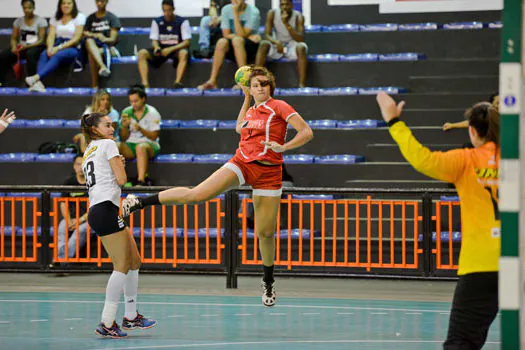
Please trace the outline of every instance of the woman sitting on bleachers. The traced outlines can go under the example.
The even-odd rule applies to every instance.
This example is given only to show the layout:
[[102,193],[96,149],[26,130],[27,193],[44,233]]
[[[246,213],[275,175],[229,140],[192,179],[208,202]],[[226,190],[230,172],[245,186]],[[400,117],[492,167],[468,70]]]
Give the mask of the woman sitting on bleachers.
[[[82,115],[94,113],[102,113],[110,117],[112,123],[115,130],[114,135],[116,142],[119,139],[118,124],[120,116],[118,112],[113,108],[111,96],[109,92],[104,89],[99,89],[93,96],[92,103],[89,107],[88,105],[82,114]],[[73,137],[73,142],[79,145],[80,153],[84,153],[87,147],[87,142],[83,134],[79,133]]]
[[34,0],[22,0],[21,4],[24,12],[24,16],[16,19],[13,24],[13,30],[10,41],[11,45],[10,49],[6,49],[0,53],[0,86],[4,82],[7,71],[19,58],[27,60],[27,69],[28,75],[32,75],[36,74],[37,64],[38,59],[41,53],[45,48],[46,29],[48,25],[46,19],[38,16],[34,14],[35,4]]
[[55,17],[50,19],[50,27],[47,42],[47,50],[41,53],[38,63],[37,74],[26,78],[26,82],[29,86],[29,91],[45,92],[45,87],[41,80],[54,71],[61,65],[68,65],[73,63],[76,59],[80,57],[80,50],[79,45],[83,34],[83,30],[86,19],[85,15],[78,11],[76,0],[59,0],[57,11]]

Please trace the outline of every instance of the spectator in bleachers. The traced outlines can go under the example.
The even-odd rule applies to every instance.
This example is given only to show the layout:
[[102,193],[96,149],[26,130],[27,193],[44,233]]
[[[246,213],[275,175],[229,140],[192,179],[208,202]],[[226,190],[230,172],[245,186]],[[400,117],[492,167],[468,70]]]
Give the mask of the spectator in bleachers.
[[77,5],[76,0],[59,0],[57,10],[55,15],[50,21],[50,27],[47,39],[47,50],[41,53],[38,63],[36,75],[28,76],[26,82],[30,91],[45,92],[45,87],[41,80],[54,71],[61,65],[67,64],[71,64],[80,57],[80,50],[79,45],[81,40],[86,19],[85,15],[79,12]]
[[27,74],[32,75],[36,74],[38,60],[41,53],[45,48],[46,29],[48,25],[46,19],[34,14],[35,4],[34,0],[22,0],[22,5],[24,16],[16,19],[13,24],[13,29],[10,42],[10,49],[3,50],[0,54],[0,87],[4,81],[6,73],[9,68],[18,61],[18,53],[21,59],[26,59],[27,63]]
[[162,3],[163,16],[153,19],[151,27],[150,38],[152,41],[152,48],[146,49],[141,49],[138,54],[138,67],[142,83],[147,89],[149,86],[149,70],[148,63],[152,65],[154,68],[158,68],[169,59],[173,59],[173,66],[176,67],[176,78],[173,84],[173,88],[183,88],[182,79],[187,67],[190,55],[188,50],[190,46],[191,38],[191,28],[189,22],[186,18],[175,15],[175,9],[173,0],[163,0]]
[[[58,228],[58,258],[64,258],[66,253],[66,234],[69,235],[67,246],[68,257],[72,257],[76,256],[77,238],[80,249],[84,246],[87,240],[87,234],[88,226],[87,219],[88,213],[86,201],[80,201],[78,208],[78,218],[77,215],[77,206],[75,202],[71,201],[66,205],[65,201],[60,203],[60,211],[63,218],[60,222]],[[82,170],[82,156],[78,155],[74,160],[73,167],[74,173],[64,181],[63,185],[70,186],[85,186],[86,179]],[[87,193],[83,192],[73,193],[63,193],[62,197],[70,198],[87,197]],[[77,235],[77,224],[78,226],[78,238]]]
[[159,139],[161,116],[156,108],[146,103],[147,97],[144,86],[140,85],[136,85],[131,87],[128,93],[129,99],[131,106],[123,110],[120,122],[120,136],[121,142],[119,146],[120,153],[128,160],[137,158],[137,185],[142,186],[150,183],[147,175],[148,161],[157,155],[160,151]]
[[[94,94],[91,105],[86,107],[82,115],[93,113],[101,113],[105,115],[109,116],[112,121],[115,130],[114,135],[116,141],[118,141],[119,135],[118,128],[118,124],[120,117],[118,112],[113,108],[111,96],[109,92],[104,89],[100,89]],[[87,142],[83,133],[78,133],[73,139],[74,143],[78,144],[80,153],[84,153],[87,147]]]
[[6,108],[0,117],[0,134],[3,133],[16,118],[15,113],[14,111],[9,112]]
[[208,16],[203,16],[200,23],[199,30],[199,38],[198,42],[199,46],[199,50],[194,52],[194,56],[197,58],[211,58],[214,49],[217,42],[222,36],[220,25],[221,23],[221,16],[220,16],[222,8],[226,5],[227,0],[211,0],[210,3],[209,12]]
[[284,57],[291,60],[297,60],[298,64],[299,82],[299,88],[305,87],[307,68],[307,56],[308,48],[304,40],[304,35],[305,31],[304,24],[304,17],[299,11],[293,10],[293,4],[291,0],[280,0],[280,8],[269,10],[266,21],[264,39],[259,45],[256,60],[256,66],[264,66],[267,58],[277,60]]
[[[211,74],[209,80],[197,87],[202,90],[217,88],[217,80],[219,71],[224,62],[225,58],[236,62],[239,67],[246,65],[250,61],[254,61],[257,51],[259,42],[261,38],[258,33],[260,24],[260,13],[257,7],[252,5],[246,4],[245,0],[231,0],[231,4],[227,5],[222,9],[221,18],[221,26],[223,37],[218,41],[214,52],[212,68]],[[236,84],[233,88],[239,88]]]
[[97,11],[88,17],[84,29],[85,45],[88,55],[91,73],[93,88],[98,88],[99,75],[103,77],[108,77],[111,73],[111,57],[118,54],[115,47],[118,37],[118,32],[121,27],[120,21],[118,17],[105,9],[109,0],[96,0]]

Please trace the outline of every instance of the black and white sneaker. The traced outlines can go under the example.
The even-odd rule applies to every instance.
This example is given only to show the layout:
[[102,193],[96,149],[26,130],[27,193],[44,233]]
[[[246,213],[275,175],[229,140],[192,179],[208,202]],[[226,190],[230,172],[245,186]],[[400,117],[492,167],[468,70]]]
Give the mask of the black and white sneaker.
[[133,212],[143,207],[141,200],[136,196],[132,194],[130,194],[123,200],[122,205],[122,215],[123,217],[127,217]]
[[276,301],[275,281],[270,283],[268,283],[263,280],[261,280],[262,291],[262,302],[264,306],[268,307],[272,307],[275,305]]

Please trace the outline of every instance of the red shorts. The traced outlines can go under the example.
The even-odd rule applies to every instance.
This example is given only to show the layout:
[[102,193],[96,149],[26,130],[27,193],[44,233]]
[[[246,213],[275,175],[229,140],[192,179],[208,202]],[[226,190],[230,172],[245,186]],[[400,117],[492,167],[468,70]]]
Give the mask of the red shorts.
[[223,166],[235,172],[239,180],[240,185],[248,184],[253,188],[253,195],[262,196],[280,197],[282,193],[282,165],[267,165],[256,162],[245,163],[239,160],[235,156]]

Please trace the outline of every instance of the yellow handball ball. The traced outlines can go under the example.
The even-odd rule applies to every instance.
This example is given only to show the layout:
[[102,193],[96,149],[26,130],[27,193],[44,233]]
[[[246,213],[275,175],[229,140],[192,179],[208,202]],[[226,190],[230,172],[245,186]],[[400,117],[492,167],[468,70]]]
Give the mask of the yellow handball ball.
[[239,84],[243,86],[249,86],[249,80],[252,70],[250,66],[242,66],[236,71],[235,76],[234,78],[236,83]]

